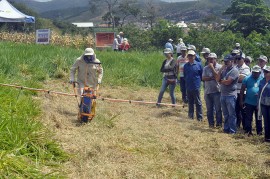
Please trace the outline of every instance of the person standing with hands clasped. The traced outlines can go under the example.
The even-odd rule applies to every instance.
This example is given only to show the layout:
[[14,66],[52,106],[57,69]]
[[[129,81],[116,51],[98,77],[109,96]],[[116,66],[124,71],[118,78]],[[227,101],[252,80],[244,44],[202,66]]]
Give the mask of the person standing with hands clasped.
[[82,95],[83,91],[83,88],[86,86],[96,89],[99,83],[100,84],[101,83],[103,75],[103,69],[101,65],[101,62],[97,59],[93,49],[91,48],[86,48],[83,55],[82,55],[78,58],[77,58],[70,71],[70,83],[75,83],[75,74],[77,71],[77,81],[79,86],[78,90],[78,94]]
[[237,93],[237,82],[239,77],[239,73],[237,69],[234,65],[234,58],[233,56],[229,54],[224,57],[224,65],[223,65],[218,73],[216,80],[220,83],[221,97],[220,99],[221,105],[222,110],[224,118],[224,131],[225,133],[234,134],[237,132],[236,119],[236,114],[235,109]]
[[160,70],[163,74],[162,84],[158,98],[157,102],[157,106],[159,107],[163,97],[163,95],[167,87],[169,86],[170,95],[172,104],[175,104],[176,102],[176,98],[174,92],[176,84],[177,76],[177,69],[176,60],[173,59],[172,55],[173,53],[171,49],[170,48],[166,48],[165,50],[164,48],[164,54],[166,58],[163,62]]

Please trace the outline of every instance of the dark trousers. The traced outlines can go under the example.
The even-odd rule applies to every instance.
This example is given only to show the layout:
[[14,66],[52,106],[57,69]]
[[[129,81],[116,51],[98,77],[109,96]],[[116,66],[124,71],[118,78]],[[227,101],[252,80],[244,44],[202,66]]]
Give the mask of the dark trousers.
[[186,83],[184,77],[180,77],[180,90],[182,94],[182,101],[185,103],[189,102],[188,101],[187,96]]
[[252,133],[252,127],[253,115],[255,112],[255,118],[256,130],[257,134],[261,134],[262,132],[262,120],[258,120],[258,111],[257,106],[251,105],[246,103],[245,106],[247,107],[245,108],[246,114],[246,118],[244,119],[245,121],[245,132],[248,133]]
[[262,105],[261,103],[261,109],[264,120],[264,126],[265,134],[265,138],[266,140],[270,140],[270,106]]
[[[237,120],[237,124],[236,122],[238,129],[239,127],[240,129],[241,123],[243,128],[245,131],[245,121],[246,115],[245,110],[240,107],[240,94],[237,94],[237,98],[235,108]],[[245,96],[244,97],[245,99]]]
[[202,105],[200,97],[200,89],[196,90],[187,90],[188,104],[189,109],[188,110],[188,115],[190,119],[194,119],[194,102],[196,106],[196,114],[197,120],[202,121],[203,116],[202,115]]

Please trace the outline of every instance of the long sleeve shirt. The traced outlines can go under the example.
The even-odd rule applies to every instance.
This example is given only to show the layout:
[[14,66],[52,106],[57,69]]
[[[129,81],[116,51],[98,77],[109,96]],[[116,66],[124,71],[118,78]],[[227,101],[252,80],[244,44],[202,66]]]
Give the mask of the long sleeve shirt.
[[103,69],[101,65],[99,60],[97,59],[94,60],[93,63],[87,63],[84,61],[84,57],[82,54],[82,56],[78,58],[71,68],[70,73],[70,79],[71,81],[75,81],[75,74],[77,71],[77,82],[83,86],[86,86],[84,85],[91,87],[95,89],[98,83],[101,83],[103,75]]
[[196,90],[200,89],[202,77],[203,69],[202,64],[194,60],[194,63],[190,64],[192,63],[189,62],[184,65],[184,78],[186,82],[186,89],[189,90]]

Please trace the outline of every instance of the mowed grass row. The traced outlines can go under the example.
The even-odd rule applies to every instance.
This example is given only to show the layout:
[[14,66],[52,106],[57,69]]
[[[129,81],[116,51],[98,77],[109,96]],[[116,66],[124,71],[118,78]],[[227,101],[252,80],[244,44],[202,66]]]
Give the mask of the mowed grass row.
[[[0,148],[0,178],[43,178],[60,177],[63,175],[61,171],[60,164],[68,159],[67,154],[63,152],[52,138],[51,133],[42,125],[38,119],[40,115],[40,103],[32,99],[36,92],[15,89],[1,86],[0,89]],[[69,78],[69,70],[75,59],[83,53],[84,49],[79,50],[54,46],[16,44],[7,42],[0,42],[0,83],[14,84],[36,88],[42,88],[42,83],[52,78],[62,78],[67,82]],[[163,59],[161,52],[142,53],[138,52],[126,53],[108,51],[97,51],[97,56],[103,64],[104,70],[104,83],[109,85],[136,86],[140,86],[159,87],[161,76],[159,69]]]

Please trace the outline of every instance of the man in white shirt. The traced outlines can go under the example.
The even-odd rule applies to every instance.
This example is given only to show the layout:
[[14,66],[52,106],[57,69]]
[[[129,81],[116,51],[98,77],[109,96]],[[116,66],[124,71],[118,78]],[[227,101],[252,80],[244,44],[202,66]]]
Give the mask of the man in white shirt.
[[250,68],[246,65],[244,61],[245,57],[245,54],[243,53],[240,54],[242,55],[237,55],[235,56],[236,64],[237,64],[236,67],[237,68],[239,72],[239,76],[237,86],[237,97],[235,111],[236,109],[237,123],[237,127],[240,128],[241,122],[244,130],[245,124],[245,111],[240,105],[240,92],[242,84],[242,80],[247,76],[250,74]]

